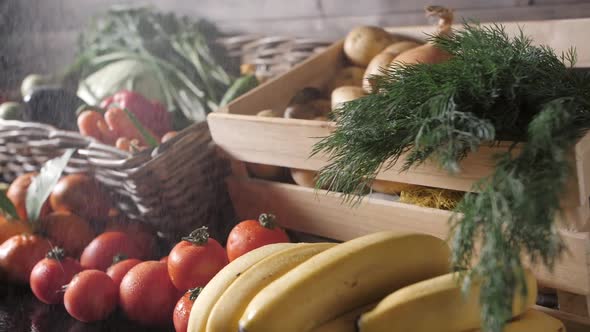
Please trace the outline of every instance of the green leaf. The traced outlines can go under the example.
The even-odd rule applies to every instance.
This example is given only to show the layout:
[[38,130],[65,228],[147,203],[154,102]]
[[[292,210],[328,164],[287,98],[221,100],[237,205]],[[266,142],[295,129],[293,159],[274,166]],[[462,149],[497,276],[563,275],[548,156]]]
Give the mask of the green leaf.
[[124,111],[130,119],[135,127],[138,129],[140,133],[150,147],[157,147],[159,144],[158,140],[145,128],[132,112],[131,112],[125,108],[123,108]]
[[35,223],[39,217],[42,207],[60,178],[71,157],[75,151],[74,149],[69,149],[61,156],[50,160],[45,163],[36,177],[32,181],[27,191],[26,202],[26,208],[28,217],[31,224]]
[[4,191],[0,191],[0,209],[2,213],[9,220],[15,220],[19,218],[16,209],[11,201],[9,200]]

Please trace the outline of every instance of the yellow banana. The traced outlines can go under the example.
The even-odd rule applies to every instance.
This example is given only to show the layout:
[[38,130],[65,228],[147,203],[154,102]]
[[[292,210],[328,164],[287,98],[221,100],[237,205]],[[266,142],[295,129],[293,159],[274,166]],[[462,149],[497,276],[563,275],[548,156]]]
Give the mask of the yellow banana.
[[[388,296],[379,303],[375,309],[361,316],[358,322],[359,332],[405,331],[422,332],[448,332],[463,331],[481,327],[479,298],[480,294],[480,283],[474,280],[467,296],[463,296],[457,273],[451,273],[414,284],[401,289]],[[524,300],[517,289],[513,304],[513,317],[520,315],[536,302],[537,286],[534,276],[527,271],[525,276],[526,280],[527,296]]]
[[356,321],[362,314],[371,310],[377,305],[377,303],[373,303],[368,305],[357,308],[323,324],[320,326],[311,330],[311,332],[356,332]]
[[403,234],[387,231],[364,236],[338,245],[314,256],[270,284],[256,295],[247,307],[239,323],[241,332],[306,332],[332,319],[357,307],[377,301],[393,291],[421,280],[448,273],[450,253],[447,245],[441,240],[435,237],[423,234]]
[[315,243],[313,244],[303,244],[280,251],[258,262],[240,276],[236,281],[231,284],[219,299],[213,308],[207,322],[207,332],[237,332],[239,320],[249,302],[261,290],[271,282],[275,280],[311,257],[325,250],[335,246],[335,243]]
[[205,332],[206,328],[206,323],[211,310],[221,295],[230,285],[236,279],[249,268],[261,260],[275,253],[298,245],[293,243],[278,243],[264,246],[251,251],[241,256],[230,263],[226,266],[207,284],[194,302],[189,318],[188,328],[187,331],[192,332]]
[[[506,325],[503,332],[566,332],[566,329],[563,323],[559,320],[549,315],[537,310],[530,309],[521,316]],[[473,332],[481,332],[481,330],[473,330]]]

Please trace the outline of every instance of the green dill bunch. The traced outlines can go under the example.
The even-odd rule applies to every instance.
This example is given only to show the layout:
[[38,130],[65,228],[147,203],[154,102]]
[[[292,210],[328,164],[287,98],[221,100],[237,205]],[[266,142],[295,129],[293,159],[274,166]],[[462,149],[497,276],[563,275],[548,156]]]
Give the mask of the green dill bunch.
[[[542,262],[550,268],[564,248],[554,224],[555,214],[560,212],[560,202],[571,167],[567,155],[574,144],[590,128],[590,77],[585,73],[571,70],[576,57],[572,50],[559,58],[549,47],[534,45],[522,32],[512,39],[500,25],[482,26],[475,24],[465,24],[462,29],[451,34],[432,37],[430,41],[452,55],[449,61],[437,64],[393,65],[383,70],[382,75],[374,77],[376,93],[344,104],[335,111],[336,129],[315,145],[312,154],[327,153],[331,162],[320,171],[317,186],[344,193],[344,200],[358,200],[381,168],[387,168],[404,158],[403,171],[431,160],[452,173],[461,173],[460,161],[483,144],[493,144],[499,141],[523,142],[520,154],[513,156],[508,151],[497,156],[494,173],[474,185],[473,192],[464,196],[451,220],[453,264],[456,269],[465,271],[464,286],[475,277],[483,279],[481,297],[483,326],[486,331],[499,332],[511,317],[513,296],[520,285],[524,285],[521,255],[526,254],[535,262]],[[482,246],[473,266],[476,241]]]

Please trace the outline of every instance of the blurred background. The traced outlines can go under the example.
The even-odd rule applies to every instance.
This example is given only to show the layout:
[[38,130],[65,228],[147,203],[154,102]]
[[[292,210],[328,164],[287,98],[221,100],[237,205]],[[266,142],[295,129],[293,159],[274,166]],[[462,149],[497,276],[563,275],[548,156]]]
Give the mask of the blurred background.
[[114,4],[152,5],[159,9],[193,17],[203,17],[215,23],[222,31],[230,33],[254,33],[309,37],[333,40],[343,37],[352,25],[373,24],[383,26],[427,24],[422,7],[429,4],[443,4],[455,9],[458,16],[475,19],[485,22],[490,21],[532,20],[583,17],[590,16],[590,0],[367,0],[359,1],[347,0],[308,0],[288,1],[266,0],[153,0],[149,1],[95,0],[0,0],[0,88],[14,87],[30,72],[48,73],[67,65],[74,59],[78,34],[88,23],[89,19]]

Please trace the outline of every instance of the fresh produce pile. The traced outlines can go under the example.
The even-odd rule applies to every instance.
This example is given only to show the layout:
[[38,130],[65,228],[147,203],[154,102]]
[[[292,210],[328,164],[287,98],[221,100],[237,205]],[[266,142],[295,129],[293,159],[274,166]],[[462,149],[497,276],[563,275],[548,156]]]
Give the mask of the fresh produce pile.
[[100,107],[83,108],[77,120],[81,135],[92,137],[103,143],[115,146],[120,149],[130,152],[139,151],[147,147],[154,147],[176,136],[177,132],[171,130],[171,124],[169,113],[157,102],[153,102],[135,92],[127,91],[120,91],[101,102]]
[[534,45],[523,33],[511,38],[500,25],[482,26],[469,22],[456,32],[450,29],[452,13],[440,7],[429,7],[430,14],[441,17],[439,31],[429,39],[427,44],[413,48],[393,57],[382,55],[392,37],[379,28],[357,28],[346,37],[344,52],[350,61],[364,64],[384,58],[379,74],[365,77],[370,94],[341,104],[334,112],[335,130],[315,146],[313,153],[327,153],[332,161],[319,172],[316,187],[344,193],[349,202],[357,202],[373,183],[378,171],[392,166],[404,155],[406,170],[430,159],[452,174],[461,172],[460,163],[466,155],[484,145],[492,145],[500,141],[523,142],[520,154],[514,155],[509,151],[497,156],[495,173],[475,184],[471,193],[467,193],[455,208],[456,213],[452,220],[452,264],[455,269],[465,271],[459,275],[467,291],[471,281],[481,279],[482,318],[486,331],[499,332],[512,316],[511,302],[525,278],[522,256],[530,257],[533,263],[541,263],[551,268],[565,248],[554,223],[572,166],[567,156],[573,145],[590,129],[590,77],[587,73],[570,69],[576,60],[573,50],[559,57],[548,47]]
[[[197,332],[244,331],[248,332],[303,331],[342,332],[367,331],[384,332],[388,331],[443,332],[477,331],[481,325],[481,307],[479,302],[480,280],[472,280],[468,297],[464,297],[457,282],[458,274],[449,271],[450,250],[443,240],[428,235],[381,232],[368,235],[342,243],[281,243],[267,245],[251,251],[228,264],[201,290],[193,305],[187,331]],[[504,331],[564,331],[563,323],[531,308],[536,299],[537,285],[531,273],[526,270],[523,283],[518,286],[520,290],[526,289],[527,297],[516,295],[511,300],[511,319]]]
[[[290,119],[324,121],[335,120],[338,115],[337,109],[344,103],[363,97],[372,92],[376,77],[382,74],[383,68],[395,59],[400,59],[404,61],[424,61],[423,56],[433,61],[437,59],[448,59],[447,55],[438,51],[429,44],[388,33],[383,28],[363,26],[354,29],[348,34],[344,42],[343,49],[347,60],[326,85],[321,88],[306,87],[293,96],[284,110],[263,110],[255,114],[260,117],[280,117]],[[356,193],[368,194],[375,197],[426,207],[449,210],[453,210],[463,197],[463,192],[374,179],[369,186]],[[312,170],[300,169],[286,169],[277,166],[251,163],[247,163],[246,167],[252,177],[275,181],[293,182],[303,187],[328,189],[326,183],[318,184],[318,173]],[[432,7],[428,13],[440,18],[439,34],[449,34],[452,21],[452,12],[440,7]],[[415,57],[416,52],[420,55]]]
[[259,221],[247,220],[236,225],[229,235],[226,248],[209,236],[206,227],[200,228],[183,238],[163,258],[161,244],[154,230],[144,224],[127,221],[113,209],[109,197],[91,177],[80,173],[61,176],[71,153],[67,153],[62,157],[49,161],[39,173],[26,174],[17,178],[0,197],[0,204],[3,213],[0,219],[0,279],[4,282],[29,285],[34,295],[42,302],[48,304],[63,304],[67,313],[81,322],[92,322],[106,319],[118,307],[128,319],[146,327],[166,327],[174,324],[176,331],[185,331],[193,302],[202,288],[226,265],[248,252],[264,245],[289,241],[287,234],[276,223],[274,215],[262,214]]
[[[227,55],[227,50],[214,42],[222,35],[213,25],[203,20],[196,20],[158,12],[149,7],[113,7],[92,20],[80,37],[78,53],[75,62],[63,72],[46,75],[33,74],[26,77],[21,84],[22,103],[13,101],[3,103],[0,107],[0,119],[47,123],[61,129],[78,130],[76,118],[81,107],[87,106],[104,108],[108,106],[127,108],[133,113],[159,137],[172,130],[180,130],[195,122],[204,121],[208,113],[227,103],[258,84],[255,75],[240,76],[238,63]],[[149,98],[147,102],[124,94],[132,93]]]
[[82,35],[78,60],[73,69],[80,72],[80,81],[77,94],[90,105],[95,105],[107,97],[123,89],[130,89],[159,102],[172,113],[176,129],[181,129],[191,122],[199,122],[205,119],[206,114],[216,109],[239,72],[238,64],[227,56],[225,50],[215,45],[214,41],[221,35],[213,25],[203,20],[192,20],[186,17],[178,17],[173,14],[158,13],[149,8],[112,8],[105,14],[96,18]]

